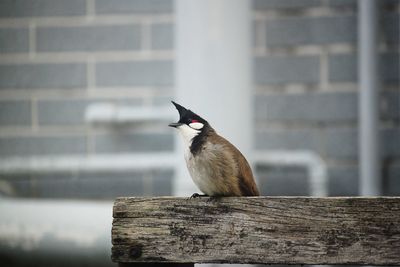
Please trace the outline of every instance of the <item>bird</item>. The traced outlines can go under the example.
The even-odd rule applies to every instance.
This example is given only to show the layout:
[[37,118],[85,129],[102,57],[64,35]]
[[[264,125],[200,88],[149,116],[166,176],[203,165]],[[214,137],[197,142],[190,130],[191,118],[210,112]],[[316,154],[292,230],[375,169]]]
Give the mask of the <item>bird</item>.
[[260,196],[259,191],[253,176],[251,168],[246,159],[236,147],[223,137],[219,135],[207,121],[195,113],[175,102],[171,101],[179,113],[179,121],[175,123],[170,123],[169,126],[177,129],[182,137],[184,144],[184,156],[188,170],[192,179],[196,185],[204,195],[194,193],[191,198],[203,196],[213,197],[252,196]]

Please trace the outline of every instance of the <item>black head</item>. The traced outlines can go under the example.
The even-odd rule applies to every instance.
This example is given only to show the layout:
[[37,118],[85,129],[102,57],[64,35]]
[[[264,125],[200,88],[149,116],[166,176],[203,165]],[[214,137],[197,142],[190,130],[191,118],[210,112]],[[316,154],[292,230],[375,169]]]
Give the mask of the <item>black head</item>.
[[174,105],[178,111],[180,116],[179,121],[176,123],[170,123],[169,126],[172,127],[178,127],[184,124],[188,125],[192,123],[198,122],[203,124],[205,127],[209,123],[198,115],[173,101],[171,101]]

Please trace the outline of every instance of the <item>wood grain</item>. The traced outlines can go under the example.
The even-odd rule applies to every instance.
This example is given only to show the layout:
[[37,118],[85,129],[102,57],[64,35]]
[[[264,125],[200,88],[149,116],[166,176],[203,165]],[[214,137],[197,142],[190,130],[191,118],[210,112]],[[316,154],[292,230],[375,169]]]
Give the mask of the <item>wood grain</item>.
[[355,197],[320,198],[304,197],[236,197],[222,198],[212,201],[207,198],[193,199],[166,197],[156,198],[119,198],[115,201],[113,214],[112,243],[113,241],[112,257],[114,261],[119,262],[207,263],[244,263],[267,264],[341,264],[400,265],[400,197],[375,197],[371,198]]

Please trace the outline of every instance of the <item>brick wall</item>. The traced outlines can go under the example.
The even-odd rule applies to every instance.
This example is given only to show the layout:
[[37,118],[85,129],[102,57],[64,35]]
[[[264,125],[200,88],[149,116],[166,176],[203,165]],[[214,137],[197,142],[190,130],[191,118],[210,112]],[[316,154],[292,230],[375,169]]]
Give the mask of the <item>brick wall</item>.
[[[254,5],[254,20],[255,42],[254,55],[256,92],[255,97],[256,141],[258,149],[312,150],[319,154],[328,164],[329,184],[329,195],[358,195],[358,167],[357,162],[358,146],[357,133],[358,99],[357,90],[357,1],[345,0],[341,1],[335,0],[272,1],[255,0]],[[400,132],[399,121],[400,117],[399,92],[399,1],[379,1],[381,14],[379,31],[380,39],[382,91],[381,96],[381,140],[382,144],[384,189],[386,194],[400,194],[400,188]],[[307,180],[304,169],[282,168],[268,168],[260,166],[258,170],[265,192],[271,194],[306,194],[308,189],[302,184]],[[288,189],[288,184],[300,190]]]
[[[173,43],[174,17],[172,0],[37,0],[2,0],[0,4],[0,158],[20,156],[76,154],[87,155],[98,154],[173,151],[173,134],[163,123],[147,124],[125,128],[95,127],[84,122],[84,111],[90,103],[103,102],[134,106],[160,106],[173,98],[174,47]],[[357,33],[356,0],[253,0],[255,106],[254,110],[256,125],[255,141],[257,149],[275,149],[312,150],[322,156],[329,166],[329,192],[333,195],[357,195],[357,64]],[[121,173],[81,173],[9,176],[1,175],[2,180],[11,183],[10,195],[46,197],[111,198],[118,195],[133,195],[170,194],[173,171],[154,171],[147,172]],[[381,130],[383,142],[385,193],[400,194],[400,126],[399,63],[399,0],[381,0],[380,46],[382,65]],[[306,170],[300,167],[283,168],[258,166],[256,171],[265,194],[308,194]]]
[[[172,98],[173,86],[173,2],[166,0],[156,1],[138,0],[132,1],[74,0],[70,1],[58,0],[7,0],[0,2],[0,157],[4,158],[25,156],[80,155],[168,151],[172,151],[174,146],[172,133],[161,123],[126,128],[96,127],[85,122],[84,115],[86,107],[92,103],[103,102],[134,106],[157,106]],[[83,198],[112,198],[119,195],[171,195],[173,171],[154,171],[149,172],[107,173],[78,173],[10,176],[2,175],[1,178],[11,184],[10,194],[21,196]]]

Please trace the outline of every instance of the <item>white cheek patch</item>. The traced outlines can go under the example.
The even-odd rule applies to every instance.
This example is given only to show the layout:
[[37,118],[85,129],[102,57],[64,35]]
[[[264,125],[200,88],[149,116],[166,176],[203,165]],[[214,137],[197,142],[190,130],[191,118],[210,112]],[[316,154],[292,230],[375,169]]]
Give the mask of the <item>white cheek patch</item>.
[[192,139],[200,133],[200,131],[192,128],[185,124],[184,124],[180,126],[179,125],[178,129],[182,136],[184,141],[187,146],[190,146],[192,142]]
[[194,129],[199,130],[203,128],[204,126],[205,125],[199,122],[193,122],[195,123],[190,123],[189,126]]

